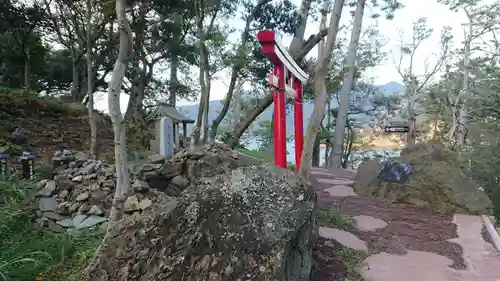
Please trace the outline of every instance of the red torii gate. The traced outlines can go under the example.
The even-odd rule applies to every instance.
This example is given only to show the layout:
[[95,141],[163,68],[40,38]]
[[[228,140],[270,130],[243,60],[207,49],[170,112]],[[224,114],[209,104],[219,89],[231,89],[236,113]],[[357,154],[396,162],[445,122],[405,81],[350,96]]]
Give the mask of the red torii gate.
[[269,81],[270,86],[274,87],[274,147],[275,153],[274,157],[276,165],[285,168],[287,167],[286,154],[286,99],[285,92],[293,96],[294,100],[294,124],[296,169],[299,170],[303,148],[304,137],[303,126],[303,84],[307,82],[309,75],[301,69],[286,50],[276,39],[275,32],[271,31],[262,31],[258,33],[258,40],[262,47],[263,54],[274,64],[274,70],[270,74]]

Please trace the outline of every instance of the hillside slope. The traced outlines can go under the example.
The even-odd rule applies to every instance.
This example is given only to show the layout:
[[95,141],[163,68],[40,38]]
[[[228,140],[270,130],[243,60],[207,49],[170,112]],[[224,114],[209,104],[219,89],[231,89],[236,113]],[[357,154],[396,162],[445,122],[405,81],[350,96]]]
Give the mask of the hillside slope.
[[[27,146],[45,159],[56,150],[65,149],[84,150],[89,147],[90,131],[87,115],[87,108],[81,104],[65,103],[56,98],[46,97],[40,97],[34,94],[18,90],[4,89],[0,89],[0,147],[8,147],[11,154],[19,154],[19,149],[11,144],[10,139],[12,131],[18,126],[22,126],[25,130],[28,142]],[[108,118],[101,114],[96,112],[96,116],[98,131],[98,150],[101,152],[112,151],[113,143],[113,133],[111,124]]]

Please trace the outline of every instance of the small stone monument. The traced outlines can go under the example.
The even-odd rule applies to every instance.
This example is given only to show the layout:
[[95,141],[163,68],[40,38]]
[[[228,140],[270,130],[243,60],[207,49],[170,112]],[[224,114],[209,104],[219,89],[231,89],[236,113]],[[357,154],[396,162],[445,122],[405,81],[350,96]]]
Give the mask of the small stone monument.
[[172,119],[168,117],[161,117],[160,122],[160,132],[159,136],[160,144],[159,143],[160,149],[160,153],[165,159],[166,160],[170,159],[174,154],[175,143],[174,138],[174,127]]
[[[153,153],[160,154],[167,156],[173,154],[173,150],[181,147],[180,134],[180,124],[182,124],[183,130],[183,136],[187,136],[187,124],[193,124],[195,121],[179,113],[173,105],[164,103],[159,103],[152,113],[150,117],[155,119],[155,138],[150,141],[150,148]],[[169,121],[163,121],[163,117],[167,117]],[[162,145],[162,139],[166,139],[165,140]],[[169,145],[171,139],[173,143]]]

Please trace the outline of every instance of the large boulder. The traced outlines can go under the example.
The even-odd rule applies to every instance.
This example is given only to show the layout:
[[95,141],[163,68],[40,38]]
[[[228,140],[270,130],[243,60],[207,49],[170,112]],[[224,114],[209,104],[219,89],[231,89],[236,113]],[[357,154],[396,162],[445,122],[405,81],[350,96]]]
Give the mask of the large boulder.
[[417,144],[402,151],[401,155],[396,161],[402,164],[413,164],[413,170],[407,181],[403,183],[396,183],[380,180],[377,175],[384,165],[376,160],[364,160],[358,168],[354,183],[355,192],[360,195],[379,198],[391,203],[407,203],[426,207],[440,213],[485,214],[491,214],[493,210],[492,203],[481,187],[465,173],[461,166],[456,153],[446,148],[442,143],[434,142]]
[[99,251],[83,275],[83,281],[99,281],[103,280],[124,281],[143,281],[220,280],[234,281],[238,280],[299,281],[310,280],[313,238],[317,230],[313,214],[315,196],[311,187],[307,185],[292,172],[269,164],[263,164],[236,169],[214,177],[201,178],[183,191],[181,197],[172,198],[162,194],[163,199],[138,216],[126,217],[118,222],[109,232]]

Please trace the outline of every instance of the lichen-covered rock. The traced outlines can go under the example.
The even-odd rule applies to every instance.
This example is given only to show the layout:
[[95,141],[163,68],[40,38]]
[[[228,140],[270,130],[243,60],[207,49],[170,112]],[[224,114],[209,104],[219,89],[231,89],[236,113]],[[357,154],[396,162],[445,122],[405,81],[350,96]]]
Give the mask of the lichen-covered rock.
[[354,186],[355,192],[359,195],[379,198],[391,203],[407,203],[426,207],[440,213],[457,213],[478,215],[491,214],[493,210],[492,203],[481,187],[464,172],[454,152],[446,148],[442,143],[436,142],[418,144],[405,149],[397,160],[398,163],[413,165],[413,170],[408,180],[402,184],[382,181],[376,177],[383,165],[383,164],[375,160],[365,160],[358,168]]
[[313,214],[315,196],[311,187],[305,184],[293,172],[267,164],[239,168],[214,177],[202,178],[188,187],[179,198],[172,198],[162,194],[160,201],[140,214],[123,218],[111,229],[105,241],[83,276],[83,281],[140,281],[179,281],[183,280],[204,281],[232,281],[243,280],[266,281],[309,281],[312,264],[311,254],[314,236],[317,230]]

